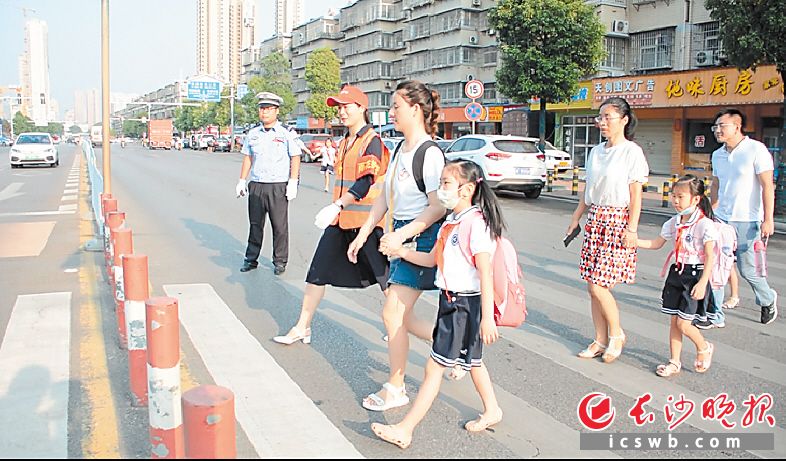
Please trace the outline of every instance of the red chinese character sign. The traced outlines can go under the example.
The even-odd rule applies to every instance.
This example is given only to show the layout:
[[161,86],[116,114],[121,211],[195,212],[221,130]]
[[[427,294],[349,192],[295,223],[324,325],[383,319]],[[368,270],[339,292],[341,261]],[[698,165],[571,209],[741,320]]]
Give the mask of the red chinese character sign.
[[703,148],[705,145],[705,136],[703,135],[696,135],[695,138],[694,143],[694,147],[699,148]]

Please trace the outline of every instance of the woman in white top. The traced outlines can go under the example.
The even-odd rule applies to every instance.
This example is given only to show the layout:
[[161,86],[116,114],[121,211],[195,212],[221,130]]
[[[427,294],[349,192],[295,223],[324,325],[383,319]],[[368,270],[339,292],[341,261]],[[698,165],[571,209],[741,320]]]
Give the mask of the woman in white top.
[[567,230],[568,234],[576,228],[585,210],[589,209],[581,255],[580,266],[581,277],[588,282],[588,291],[591,297],[592,315],[595,331],[595,340],[577,355],[582,358],[593,358],[601,356],[606,363],[613,362],[621,353],[626,337],[621,327],[618,307],[611,291],[619,283],[633,283],[635,279],[636,261],[637,229],[641,210],[642,184],[647,182],[648,166],[642,150],[632,139],[636,123],[636,119],[626,99],[613,96],[602,103],[596,122],[605,141],[592,149],[586,161],[586,182],[584,198],[578,205]]
[[332,138],[328,138],[325,142],[321,150],[322,155],[320,173],[324,175],[324,191],[329,193],[329,186],[330,176],[334,174],[334,167],[336,155],[337,152]]
[[406,405],[409,401],[404,385],[405,371],[409,347],[409,333],[426,340],[431,340],[434,323],[416,318],[412,308],[423,290],[434,290],[435,269],[424,267],[391,256],[403,246],[422,252],[431,251],[446,210],[440,203],[436,192],[440,185],[440,177],[445,163],[444,154],[432,140],[437,133],[437,120],[439,113],[439,94],[418,81],[404,81],[397,86],[390,111],[396,129],[404,134],[405,139],[394,154],[387,171],[384,192],[375,201],[369,216],[347,253],[350,261],[355,261],[357,253],[376,224],[387,215],[386,233],[380,240],[380,251],[391,258],[387,294],[382,316],[387,331],[390,366],[389,378],[380,391],[371,394],[361,402],[364,408],[376,412]]

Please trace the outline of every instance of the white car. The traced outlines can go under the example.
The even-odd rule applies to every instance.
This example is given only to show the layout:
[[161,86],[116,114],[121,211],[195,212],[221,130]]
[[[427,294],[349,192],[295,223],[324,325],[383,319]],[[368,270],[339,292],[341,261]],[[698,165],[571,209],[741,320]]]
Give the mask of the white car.
[[51,167],[55,167],[59,165],[59,159],[58,152],[49,133],[35,132],[31,133],[23,133],[19,135],[9,153],[10,164],[12,168],[18,168],[27,164],[43,164]]
[[[545,140],[545,161],[548,171],[553,171],[556,166],[559,171],[567,171],[573,169],[573,162],[571,156],[566,152],[558,149],[549,142]],[[528,136],[527,140],[535,142],[536,145],[539,144],[539,138],[529,138]]]
[[383,137],[382,140],[383,144],[387,147],[391,155],[393,154],[399,143],[400,143],[405,139],[402,137]]
[[518,191],[523,192],[527,198],[538,198],[546,181],[545,155],[538,150],[537,144],[523,137],[482,135],[465,135],[452,143],[446,153],[446,158],[450,160],[459,159],[471,160],[481,166],[487,183],[494,189]]

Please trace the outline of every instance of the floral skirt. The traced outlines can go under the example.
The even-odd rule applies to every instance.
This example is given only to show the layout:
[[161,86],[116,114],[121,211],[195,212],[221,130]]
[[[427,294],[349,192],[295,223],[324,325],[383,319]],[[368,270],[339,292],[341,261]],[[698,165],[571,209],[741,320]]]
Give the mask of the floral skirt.
[[623,245],[623,236],[629,221],[628,208],[622,208],[593,205],[590,208],[587,221],[584,227],[585,233],[583,244],[581,251],[580,268],[581,277],[589,283],[605,287],[611,287],[619,283],[634,283],[635,278],[637,255],[636,248],[628,248]]

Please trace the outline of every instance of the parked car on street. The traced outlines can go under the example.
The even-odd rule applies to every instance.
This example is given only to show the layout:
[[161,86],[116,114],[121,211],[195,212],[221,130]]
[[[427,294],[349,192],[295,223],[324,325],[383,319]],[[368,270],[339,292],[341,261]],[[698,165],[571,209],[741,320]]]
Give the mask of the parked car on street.
[[[553,171],[556,166],[560,172],[570,170],[573,168],[573,162],[570,154],[556,148],[550,142],[545,141],[545,162],[548,171]],[[528,137],[524,139],[534,142],[537,146],[539,143],[539,138],[535,138]]]
[[8,146],[12,145],[12,142],[10,138],[4,135],[0,135],[0,146]]
[[220,137],[215,140],[214,146],[216,151],[230,152],[230,142],[228,138],[224,137]]
[[439,140],[434,140],[443,152],[447,151],[447,150],[453,142],[455,140],[451,140],[437,139]]
[[538,198],[546,181],[545,155],[537,149],[537,144],[523,137],[482,135],[466,135],[453,142],[446,153],[446,158],[452,160],[461,158],[473,161],[482,167],[486,182],[495,190],[507,190],[523,192],[527,198]]
[[391,156],[394,152],[399,143],[400,143],[405,139],[402,137],[385,137],[383,138],[382,139],[383,143],[388,149],[391,154]]
[[12,168],[18,168],[24,165],[31,164],[43,164],[51,167],[55,167],[59,165],[59,158],[57,149],[49,133],[37,132],[23,133],[18,136],[14,145],[9,152],[9,159]]
[[321,150],[324,146],[327,139],[332,137],[328,134],[313,134],[308,133],[300,135],[300,139],[303,143],[308,151],[308,153],[304,152],[302,157],[302,161],[307,163],[316,161],[321,158]]

